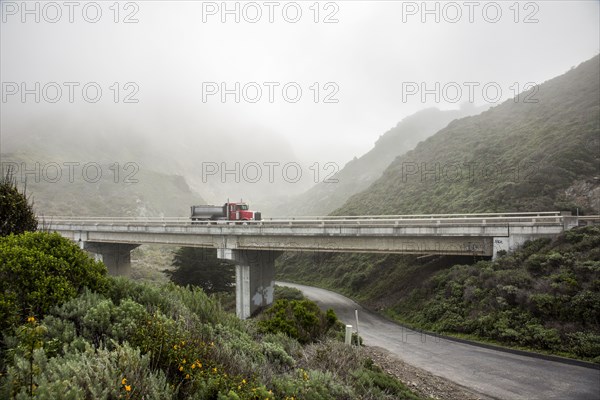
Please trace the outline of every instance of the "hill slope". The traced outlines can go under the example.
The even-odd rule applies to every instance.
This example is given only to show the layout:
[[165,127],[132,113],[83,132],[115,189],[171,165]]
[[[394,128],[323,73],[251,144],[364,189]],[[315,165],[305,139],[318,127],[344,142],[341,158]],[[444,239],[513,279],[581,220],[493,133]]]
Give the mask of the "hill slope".
[[469,212],[491,212],[566,209],[578,207],[586,213],[598,212],[598,176],[600,121],[600,64],[597,56],[561,76],[548,81],[479,115],[454,121],[445,128],[418,145],[415,149],[397,158],[368,189],[351,197],[334,215]]
[[[598,180],[600,105],[599,57],[595,57],[565,74],[542,84],[534,95],[540,101],[532,103],[510,100],[477,116],[454,121],[411,151],[397,158],[368,189],[352,197],[333,213],[338,215],[515,211],[537,211],[579,207],[581,212],[598,213],[600,194]],[[481,264],[480,268],[462,267],[444,272],[454,265],[473,263],[473,258],[442,257],[438,258],[395,255],[343,254],[286,255],[277,261],[278,279],[322,286],[344,293],[375,309],[425,328],[474,334],[508,343],[557,352],[566,352],[589,358],[597,358],[600,338],[587,335],[597,329],[598,320],[589,321],[580,315],[573,320],[566,317],[568,313],[555,309],[561,301],[587,301],[597,295],[597,252],[572,256],[578,251],[574,247],[566,250],[552,246],[536,249],[542,254],[524,256],[507,267],[503,263]],[[523,309],[514,310],[523,326],[532,325],[527,332],[508,325],[501,329],[493,324],[484,327],[482,321],[491,321],[516,300]],[[444,293],[452,298],[454,287],[448,283],[459,278],[460,295],[466,303],[453,303],[442,310],[437,297]],[[473,310],[468,303],[486,293],[485,308]],[[584,232],[581,241],[598,241],[598,232]],[[525,268],[534,261],[545,267],[531,274]],[[554,319],[547,319],[536,307],[549,307]],[[535,312],[528,325],[521,317],[528,312]],[[506,298],[508,304],[492,299],[491,295]],[[487,276],[479,269],[490,269],[494,271]],[[488,279],[497,279],[492,288]]]
[[180,176],[167,174],[144,168],[135,162],[114,162],[110,163],[85,161],[80,158],[62,158],[46,156],[34,157],[30,154],[4,154],[2,158],[2,169],[4,174],[11,166],[20,187],[26,187],[27,194],[33,198],[35,212],[41,216],[126,216],[130,217],[171,216],[189,217],[189,205],[203,202],[202,198],[191,190],[184,178]]
[[[355,158],[349,162],[338,172],[331,176],[324,176],[322,181],[300,195],[294,197],[289,201],[279,206],[276,211],[279,215],[326,215],[342,205],[352,195],[358,193],[366,188],[375,181],[396,157],[414,148],[416,144],[425,139],[444,127],[453,120],[481,112],[483,108],[465,107],[458,110],[449,110],[443,111],[436,108],[425,109],[405,118],[379,138],[375,144],[374,148],[359,158]],[[325,169],[325,175],[333,171]]]

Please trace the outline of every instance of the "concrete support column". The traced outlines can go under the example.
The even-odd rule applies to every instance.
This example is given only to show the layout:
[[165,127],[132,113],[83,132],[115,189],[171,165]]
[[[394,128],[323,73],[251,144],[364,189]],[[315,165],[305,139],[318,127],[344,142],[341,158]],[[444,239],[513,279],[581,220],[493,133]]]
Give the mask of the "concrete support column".
[[492,258],[494,261],[497,257],[497,252],[502,251],[510,252],[511,250],[510,237],[494,237],[493,240],[493,251]]
[[130,276],[131,270],[131,250],[139,246],[138,244],[106,243],[92,242],[80,242],[83,249],[96,255],[96,259],[103,262],[106,266],[110,275],[119,276]]
[[273,261],[282,253],[277,251],[259,250],[241,250],[220,248],[217,253],[219,258],[233,260],[236,264],[236,308],[237,316],[242,319],[248,318],[258,310],[268,305],[272,304],[273,300],[275,269]]
[[578,216],[573,216],[571,212],[569,211],[563,211],[562,210],[561,215],[563,219],[563,223],[564,231],[565,231],[578,227],[579,223]]

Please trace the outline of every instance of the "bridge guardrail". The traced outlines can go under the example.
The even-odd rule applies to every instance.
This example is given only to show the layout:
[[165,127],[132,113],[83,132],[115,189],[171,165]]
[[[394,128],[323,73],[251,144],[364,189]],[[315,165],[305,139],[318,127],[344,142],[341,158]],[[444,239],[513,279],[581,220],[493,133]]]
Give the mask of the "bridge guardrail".
[[224,220],[212,221],[192,221],[185,217],[141,217],[137,218],[123,217],[75,217],[53,216],[39,216],[41,226],[50,228],[54,225],[65,224],[97,225],[174,226],[229,226],[233,225],[268,226],[316,227],[320,226],[335,227],[355,227],[359,226],[370,227],[410,226],[420,225],[424,226],[441,225],[500,225],[504,226],[517,223],[521,224],[552,225],[564,223],[563,216],[554,212],[546,212],[544,213],[529,213],[499,214],[477,214],[473,216],[441,214],[445,217],[416,215],[397,217],[373,218],[366,216],[359,218],[352,217],[329,219],[298,219],[294,218],[282,219],[267,219],[259,221],[228,221]]

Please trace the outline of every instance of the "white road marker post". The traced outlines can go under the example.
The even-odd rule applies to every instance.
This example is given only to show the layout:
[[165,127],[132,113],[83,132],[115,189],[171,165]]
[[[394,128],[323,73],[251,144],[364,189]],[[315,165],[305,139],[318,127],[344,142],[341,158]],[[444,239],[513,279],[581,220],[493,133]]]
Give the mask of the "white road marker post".
[[347,345],[351,345],[352,333],[352,325],[346,325],[345,334],[345,344]]
[[358,311],[359,310],[355,309],[356,328],[357,342],[357,346],[360,346],[359,326],[358,317]]

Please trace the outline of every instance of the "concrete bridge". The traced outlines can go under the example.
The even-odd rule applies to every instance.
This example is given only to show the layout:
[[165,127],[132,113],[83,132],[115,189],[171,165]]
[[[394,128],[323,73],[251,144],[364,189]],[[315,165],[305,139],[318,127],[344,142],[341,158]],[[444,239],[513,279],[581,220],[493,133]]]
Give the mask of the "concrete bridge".
[[580,218],[559,212],[538,212],[540,213],[410,215],[278,218],[256,221],[205,221],[192,223],[188,218],[144,218],[40,217],[44,229],[56,232],[79,243],[81,248],[96,254],[105,264],[113,275],[128,275],[130,268],[130,251],[141,244],[166,244],[182,246],[216,248],[218,257],[236,262],[236,307],[239,318],[247,318],[260,307],[273,303],[274,260],[284,251],[390,253],[437,255],[465,255],[495,257],[499,251],[512,251],[528,240],[543,237],[551,237],[580,224]]

